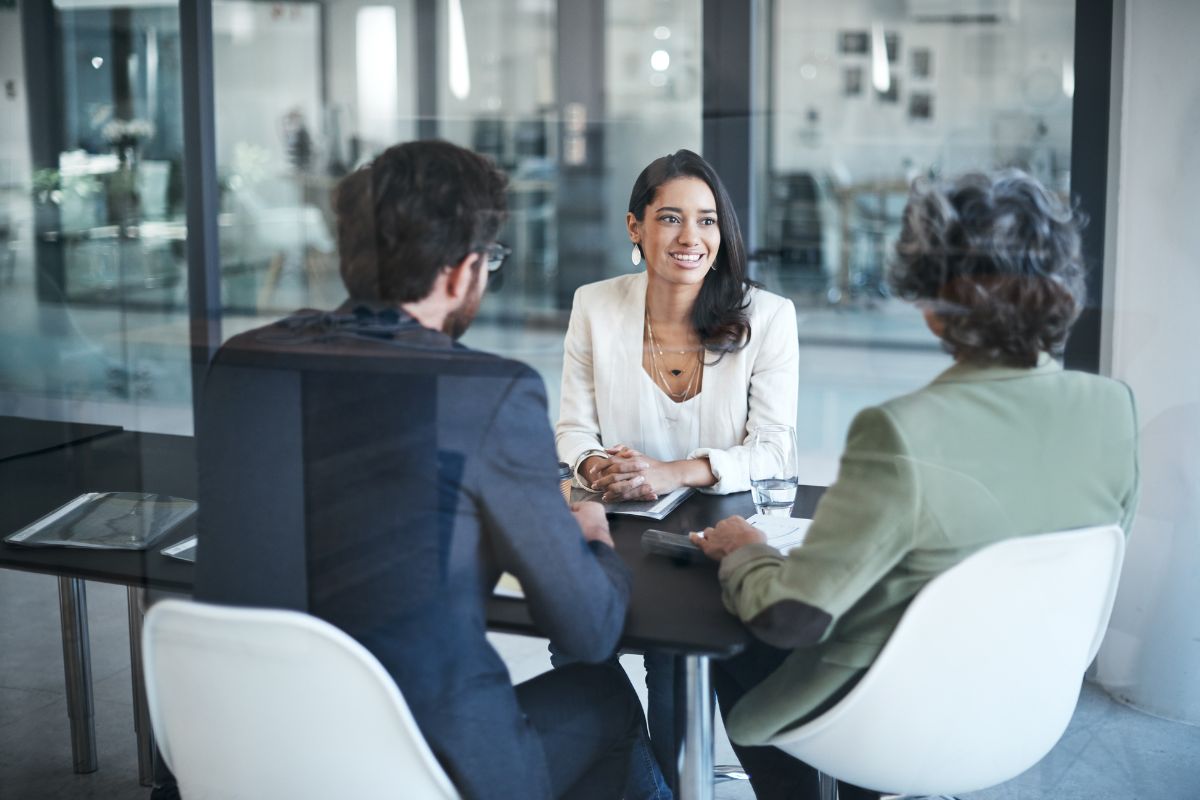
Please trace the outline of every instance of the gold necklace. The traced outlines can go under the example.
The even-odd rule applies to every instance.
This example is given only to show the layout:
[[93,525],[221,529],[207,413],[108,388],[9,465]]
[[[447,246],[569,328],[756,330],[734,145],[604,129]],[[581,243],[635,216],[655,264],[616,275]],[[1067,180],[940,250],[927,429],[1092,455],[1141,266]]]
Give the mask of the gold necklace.
[[[696,362],[692,367],[688,382],[684,389],[679,392],[672,391],[670,384],[663,373],[660,361],[665,362],[665,355],[655,338],[649,314],[647,309],[645,318],[650,347],[650,359],[652,368],[658,377],[658,381],[668,396],[676,402],[681,402],[689,397],[696,385],[700,370],[701,359],[698,353]],[[683,371],[669,370],[677,377]],[[679,350],[680,355],[686,354],[686,350]]]

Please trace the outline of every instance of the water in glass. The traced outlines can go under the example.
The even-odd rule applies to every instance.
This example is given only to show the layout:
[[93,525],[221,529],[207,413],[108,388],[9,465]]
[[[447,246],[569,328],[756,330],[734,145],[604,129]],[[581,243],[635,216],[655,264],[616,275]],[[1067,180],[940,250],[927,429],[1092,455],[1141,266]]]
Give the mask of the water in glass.
[[791,516],[792,509],[794,504],[798,482],[796,477],[789,478],[773,478],[751,481],[754,502],[757,512],[762,515],[771,516]]
[[766,425],[756,429],[752,438],[749,463],[749,475],[755,505],[759,514],[774,516],[790,516],[794,503],[798,481],[796,446],[794,430],[787,425]]

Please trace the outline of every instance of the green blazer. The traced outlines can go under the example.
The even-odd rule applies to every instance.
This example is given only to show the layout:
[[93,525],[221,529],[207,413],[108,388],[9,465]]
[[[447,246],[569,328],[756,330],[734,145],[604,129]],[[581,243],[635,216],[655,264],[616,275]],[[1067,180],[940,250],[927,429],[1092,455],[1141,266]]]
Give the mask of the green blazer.
[[806,719],[871,665],[913,597],[932,579],[982,547],[1007,538],[1115,522],[1128,532],[1138,496],[1137,427],[1132,393],[1124,384],[1094,375],[1064,370],[1045,354],[1035,368],[982,367],[958,362],[921,390],[860,412],[852,423],[837,478],[818,504],[806,542],[786,557],[765,544],[743,546],[721,562],[720,574],[725,604],[765,642],[794,650],[782,665],[738,702],[726,723],[731,739],[741,744],[759,744]]

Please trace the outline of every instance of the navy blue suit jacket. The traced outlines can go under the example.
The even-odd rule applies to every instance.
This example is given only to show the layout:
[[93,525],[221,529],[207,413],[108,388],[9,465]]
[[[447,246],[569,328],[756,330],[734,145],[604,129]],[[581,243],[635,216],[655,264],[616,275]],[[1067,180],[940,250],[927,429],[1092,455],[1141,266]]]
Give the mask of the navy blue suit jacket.
[[219,352],[209,372],[197,428],[200,492],[197,600],[301,609],[334,623],[366,646],[395,679],[425,737],[466,797],[549,797],[549,787],[541,744],[521,713],[505,666],[486,638],[485,600],[503,569],[520,578],[536,625],[564,652],[581,661],[599,661],[611,656],[623,627],[629,593],[629,574],[611,547],[584,541],[559,492],[555,452],[542,379],[526,365],[463,347],[403,315],[301,313],[278,323],[232,338]]

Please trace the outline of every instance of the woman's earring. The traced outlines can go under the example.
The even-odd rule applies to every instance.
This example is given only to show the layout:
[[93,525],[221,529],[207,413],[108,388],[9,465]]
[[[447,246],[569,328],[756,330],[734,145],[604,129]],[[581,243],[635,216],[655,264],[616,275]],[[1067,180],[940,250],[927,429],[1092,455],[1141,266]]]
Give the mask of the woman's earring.
[[637,243],[635,242],[632,249],[631,258],[632,264],[635,266],[639,266],[642,260],[642,253]]

